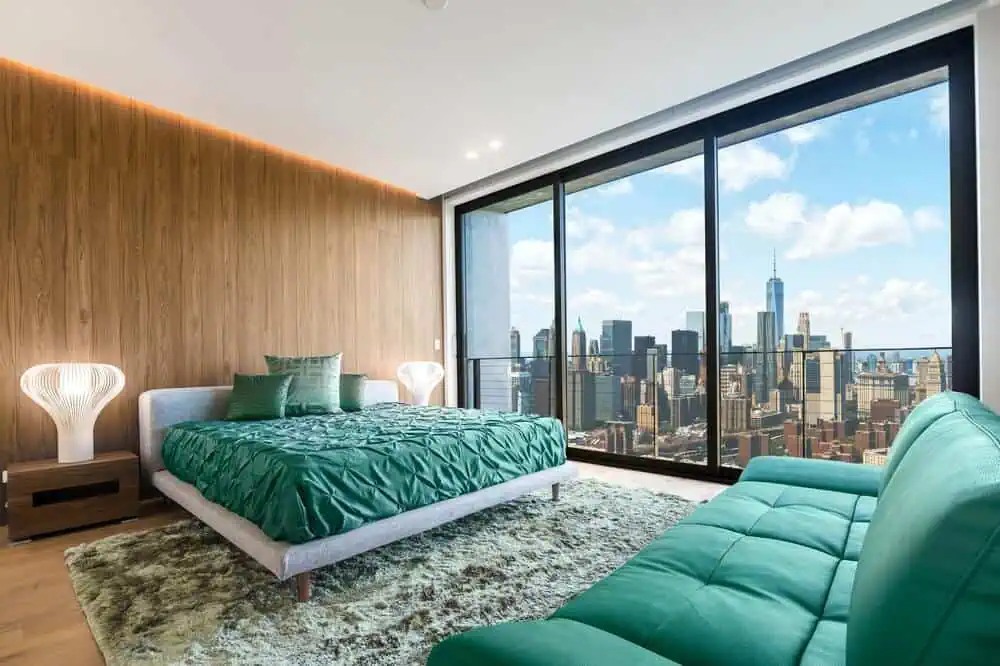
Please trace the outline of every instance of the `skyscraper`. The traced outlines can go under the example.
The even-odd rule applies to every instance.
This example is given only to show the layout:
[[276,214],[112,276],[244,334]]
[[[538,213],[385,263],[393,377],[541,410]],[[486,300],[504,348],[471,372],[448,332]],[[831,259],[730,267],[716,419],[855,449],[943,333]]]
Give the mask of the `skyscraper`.
[[945,363],[935,349],[927,361],[926,366],[926,376],[925,383],[923,387],[924,391],[923,397],[925,399],[947,390],[947,374]]
[[629,376],[624,376],[620,382],[620,388],[622,396],[622,410],[626,419],[631,420],[635,418],[635,409],[639,402],[639,382],[635,377]]
[[851,331],[842,331],[842,347],[844,351],[844,383],[854,383],[855,365],[853,350],[853,335]]
[[669,345],[661,343],[656,345],[656,372],[658,373],[668,366],[669,362]]
[[548,354],[548,346],[550,331],[546,328],[542,328],[533,336],[533,357],[537,359],[545,358]]
[[691,311],[686,313],[686,330],[697,332],[697,351],[700,352],[704,351],[705,322],[705,315],[704,311]]
[[647,373],[647,350],[655,347],[656,342],[654,336],[635,336],[634,339],[632,363],[632,374],[638,378],[642,379],[651,377]]
[[673,330],[671,335],[672,357],[672,367],[678,369],[682,374],[693,375],[698,375],[698,332],[691,330]]
[[804,335],[805,348],[808,349],[811,335],[810,324],[810,317],[808,312],[801,312],[798,317],[797,333]]
[[572,332],[571,347],[571,356],[568,364],[570,369],[583,370],[587,369],[587,341],[586,334],[581,321],[578,316],[577,328]]
[[766,290],[766,311],[774,313],[775,317],[775,329],[776,335],[775,340],[781,339],[784,334],[783,320],[784,310],[784,288],[783,281],[777,277],[776,270],[776,253],[773,256],[773,266],[772,277],[768,280]]
[[755,399],[759,405],[768,401],[770,394],[777,386],[777,361],[776,346],[777,342],[775,316],[773,311],[757,312],[757,345],[755,381]]
[[[469,358],[503,358],[510,350],[509,332],[512,325],[510,291],[511,285],[509,224],[506,213],[483,209],[463,216],[463,246],[476,260],[468,263],[462,281],[466,297],[465,302],[464,357]],[[472,390],[478,389],[482,407],[486,409],[508,410],[512,408],[510,402],[510,363],[505,361],[481,362],[478,387],[470,386],[466,400],[473,401]]]
[[568,377],[567,396],[569,402],[568,411],[568,426],[569,430],[585,431],[594,427],[596,423],[596,397],[594,375],[586,370],[571,370]]
[[615,375],[620,377],[631,372],[632,321],[627,320],[603,320],[600,341],[600,352],[607,357]]
[[520,370],[521,340],[520,331],[515,327],[510,328],[509,340],[510,360],[510,370],[515,371]]
[[594,390],[594,418],[597,423],[604,423],[611,421],[615,418],[615,405],[617,401],[615,396],[620,393],[620,388],[615,382],[616,378],[612,375],[608,374],[602,374],[593,376]]
[[[732,346],[732,316],[729,302],[722,301],[719,305],[719,352],[724,355],[729,354]],[[723,363],[730,362],[725,358],[723,358]]]

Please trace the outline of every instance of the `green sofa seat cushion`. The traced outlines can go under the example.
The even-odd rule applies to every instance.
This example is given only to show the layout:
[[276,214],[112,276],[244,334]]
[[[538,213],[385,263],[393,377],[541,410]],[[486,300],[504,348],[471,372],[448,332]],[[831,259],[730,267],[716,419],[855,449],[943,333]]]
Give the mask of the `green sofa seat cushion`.
[[546,621],[511,623],[475,630],[454,636],[436,647],[428,663],[433,666],[506,666],[513,664],[524,666],[677,666],[676,663],[613,635],[586,625],[567,620],[554,619]]
[[860,548],[875,498],[825,490],[749,481],[730,488],[653,542],[631,561],[561,609],[554,616],[595,626],[681,664],[734,664],[770,666],[799,663],[804,654],[816,664],[843,663],[848,601]]

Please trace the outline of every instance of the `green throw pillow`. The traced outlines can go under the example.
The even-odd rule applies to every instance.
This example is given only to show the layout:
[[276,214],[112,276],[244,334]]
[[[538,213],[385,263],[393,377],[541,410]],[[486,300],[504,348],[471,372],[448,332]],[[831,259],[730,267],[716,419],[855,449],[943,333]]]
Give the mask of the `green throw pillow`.
[[340,406],[345,411],[358,411],[362,409],[364,405],[364,392],[368,376],[364,374],[342,374],[340,384]]
[[288,395],[286,410],[288,416],[341,412],[340,399],[341,352],[330,356],[300,357],[264,356],[270,373],[291,374],[293,378]]
[[285,416],[288,393],[293,377],[288,374],[250,375],[235,374],[226,416],[226,420],[254,420],[279,419]]

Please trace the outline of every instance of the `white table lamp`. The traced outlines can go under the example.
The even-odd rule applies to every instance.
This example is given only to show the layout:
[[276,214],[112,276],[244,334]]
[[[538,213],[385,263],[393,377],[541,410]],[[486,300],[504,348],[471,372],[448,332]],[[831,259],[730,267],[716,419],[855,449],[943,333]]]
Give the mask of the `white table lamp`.
[[121,370],[112,365],[91,363],[54,363],[34,366],[23,374],[20,381],[22,391],[49,414],[55,423],[58,436],[58,462],[63,463],[87,461],[94,458],[94,426],[101,411],[124,388],[125,378]]
[[400,365],[397,370],[397,377],[410,392],[413,397],[413,405],[428,405],[432,391],[442,380],[445,374],[443,366],[436,362],[408,362]]

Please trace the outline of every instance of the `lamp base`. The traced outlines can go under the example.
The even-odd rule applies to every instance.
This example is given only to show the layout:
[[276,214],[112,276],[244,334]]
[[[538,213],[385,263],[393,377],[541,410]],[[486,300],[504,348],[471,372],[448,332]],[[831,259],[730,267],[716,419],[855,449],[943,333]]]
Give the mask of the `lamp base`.
[[57,458],[59,463],[75,463],[89,461],[94,459],[94,453],[93,428],[87,430],[63,431],[58,432],[58,453]]

